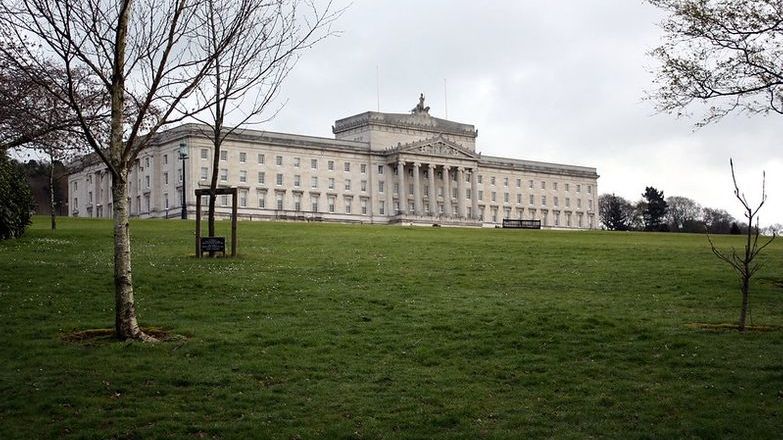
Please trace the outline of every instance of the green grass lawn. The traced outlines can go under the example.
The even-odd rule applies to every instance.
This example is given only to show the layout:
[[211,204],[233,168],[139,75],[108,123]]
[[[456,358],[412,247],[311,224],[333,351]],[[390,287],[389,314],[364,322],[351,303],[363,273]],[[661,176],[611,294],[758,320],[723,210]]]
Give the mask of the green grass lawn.
[[[63,342],[62,335],[78,330],[113,326],[112,238],[110,221],[62,219],[55,234],[48,230],[47,218],[38,218],[24,238],[0,243],[0,438],[437,438],[780,438],[783,432],[783,330],[744,334],[698,330],[688,326],[689,322],[729,323],[737,319],[740,298],[736,276],[712,255],[704,235],[536,231],[240,222],[239,259],[194,259],[192,255],[193,222],[147,220],[132,222],[135,288],[141,325],[158,326],[187,337],[157,344],[94,341],[89,344]],[[752,324],[783,326],[783,239],[767,249],[764,267],[751,288]],[[718,237],[720,245],[742,245],[739,237]]]

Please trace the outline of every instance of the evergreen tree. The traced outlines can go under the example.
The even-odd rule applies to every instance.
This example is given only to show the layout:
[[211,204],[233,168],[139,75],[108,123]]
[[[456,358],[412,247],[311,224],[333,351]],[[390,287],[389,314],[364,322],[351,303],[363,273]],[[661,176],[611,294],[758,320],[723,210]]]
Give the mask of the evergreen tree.
[[653,187],[646,187],[645,191],[642,195],[644,199],[644,208],[643,213],[644,229],[647,231],[662,231],[663,220],[667,213],[667,202],[665,201],[663,191],[659,191]]
[[0,240],[20,237],[31,222],[31,213],[34,207],[32,195],[29,184],[27,182],[23,166],[7,157],[5,153],[0,152]]

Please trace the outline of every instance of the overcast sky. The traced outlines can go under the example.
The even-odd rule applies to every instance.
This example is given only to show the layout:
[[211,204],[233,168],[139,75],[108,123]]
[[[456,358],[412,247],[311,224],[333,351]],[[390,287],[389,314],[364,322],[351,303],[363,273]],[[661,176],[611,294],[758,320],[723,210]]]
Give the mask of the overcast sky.
[[[288,101],[278,117],[263,127],[268,130],[333,137],[330,127],[336,119],[377,108],[376,69],[380,71],[380,111],[402,113],[414,107],[420,92],[424,92],[433,115],[472,124],[478,129],[477,150],[483,154],[595,167],[600,175],[599,192],[617,194],[634,201],[640,198],[645,186],[654,186],[668,195],[688,196],[705,206],[725,209],[741,220],[742,212],[733,198],[728,159],[734,157],[740,184],[751,200],[759,200],[762,169],[767,171],[768,202],[761,214],[762,224],[783,223],[783,149],[780,144],[783,116],[732,116],[714,125],[694,131],[695,119],[678,119],[668,114],[656,114],[652,104],[643,100],[644,90],[650,90],[655,61],[646,54],[661,41],[661,12],[638,0],[477,1],[447,0],[356,0],[335,25],[343,34],[323,42],[305,54],[285,84],[280,98]],[[444,78],[448,89],[444,97]]]

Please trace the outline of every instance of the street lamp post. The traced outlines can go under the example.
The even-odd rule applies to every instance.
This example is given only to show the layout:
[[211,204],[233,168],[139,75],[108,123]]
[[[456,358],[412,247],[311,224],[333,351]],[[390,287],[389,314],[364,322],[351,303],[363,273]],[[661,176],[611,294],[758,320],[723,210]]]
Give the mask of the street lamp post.
[[179,150],[179,157],[182,161],[182,196],[181,219],[187,219],[186,190],[186,180],[185,161],[188,157],[187,150],[187,145],[184,143],[180,143]]

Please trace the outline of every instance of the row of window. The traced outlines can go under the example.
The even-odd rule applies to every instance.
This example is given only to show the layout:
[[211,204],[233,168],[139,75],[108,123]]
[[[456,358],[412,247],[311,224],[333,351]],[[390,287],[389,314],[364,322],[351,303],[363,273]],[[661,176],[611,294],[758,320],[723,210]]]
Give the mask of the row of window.
[[[265,153],[257,153],[257,163],[262,165],[265,164],[266,158]],[[239,152],[239,163],[247,163],[247,153],[243,152]],[[292,165],[298,169],[301,165],[301,157],[293,157]],[[334,172],[335,166],[335,160],[327,160],[327,169]],[[275,164],[279,166],[283,165],[283,155],[275,155]],[[310,159],[310,169],[318,169],[318,159]],[[228,151],[222,150],[220,153],[220,158],[223,162],[228,160]],[[343,162],[344,171],[351,172],[351,162]],[[201,159],[208,159],[208,149],[204,148],[201,151]],[[510,181],[510,177],[503,177],[503,187],[509,187]],[[367,170],[367,164],[360,164],[360,173],[366,174]],[[521,188],[523,179],[518,177],[515,182],[517,188]],[[579,193],[582,192],[582,184],[575,184],[575,192]],[[490,185],[496,185],[497,180],[496,176],[490,176]],[[572,186],[568,183],[564,183],[564,188],[565,192],[570,192]],[[547,189],[547,182],[542,180],[539,185],[541,189]],[[558,191],[558,182],[551,182],[552,190]],[[383,174],[385,165],[378,165],[378,174]],[[535,185],[535,180],[528,180],[528,186],[531,190]],[[592,185],[586,185],[586,192],[592,195]],[[483,184],[483,175],[478,174],[477,179],[479,184]],[[408,175],[413,177],[413,169],[408,168]],[[457,174],[451,174],[452,180],[457,181]],[[428,176],[428,170],[424,169],[423,174],[426,179]],[[397,168],[393,166],[393,171],[396,176],[398,172]],[[442,171],[438,171],[438,177],[442,179]],[[466,173],[466,181],[469,181],[469,173]]]

